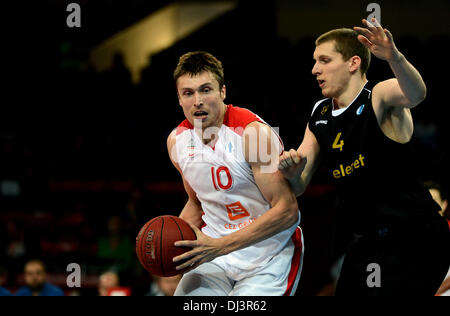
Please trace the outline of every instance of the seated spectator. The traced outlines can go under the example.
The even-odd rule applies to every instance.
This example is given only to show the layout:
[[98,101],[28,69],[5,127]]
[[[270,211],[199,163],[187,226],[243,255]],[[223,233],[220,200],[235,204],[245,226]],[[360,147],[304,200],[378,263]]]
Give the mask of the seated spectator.
[[53,285],[46,281],[47,276],[45,266],[43,262],[39,260],[32,260],[27,262],[24,268],[24,276],[26,285],[18,289],[14,296],[64,296],[63,291],[58,287]]
[[108,234],[98,240],[98,253],[97,257],[102,260],[104,260],[104,264],[108,265],[108,269],[114,269],[120,273],[129,271],[132,266],[135,255],[134,254],[134,244],[130,237],[122,233],[122,219],[118,216],[111,216],[108,220],[107,226],[108,230]]
[[11,293],[6,289],[0,286],[0,296],[11,296]]
[[109,271],[102,273],[99,278],[98,292],[99,296],[109,296],[109,293],[111,289],[118,288],[120,287],[120,280],[119,276],[116,272],[112,271]]
[[0,265],[0,296],[11,296],[11,293],[5,288],[3,286],[5,282],[6,270],[2,267]]

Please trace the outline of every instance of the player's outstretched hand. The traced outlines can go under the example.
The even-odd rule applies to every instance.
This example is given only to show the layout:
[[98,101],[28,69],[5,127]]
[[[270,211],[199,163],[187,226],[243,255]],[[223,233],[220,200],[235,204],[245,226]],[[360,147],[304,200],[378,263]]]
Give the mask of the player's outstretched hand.
[[186,240],[174,242],[176,247],[188,247],[193,249],[179,256],[173,258],[173,262],[180,263],[176,268],[178,270],[189,268],[183,273],[186,273],[194,269],[203,263],[211,261],[217,257],[223,255],[222,250],[220,246],[219,240],[208,236],[201,232],[199,228],[189,222],[189,224],[196,234],[197,240]]
[[298,151],[294,149],[289,150],[291,151],[286,151],[279,157],[279,161],[278,168],[285,178],[294,182],[299,179],[306,165],[307,160],[306,157],[302,157]]
[[394,43],[393,37],[389,30],[383,28],[375,18],[372,18],[371,23],[363,18],[362,22],[367,28],[359,27],[354,27],[354,30],[359,33],[358,40],[367,47],[368,47],[372,54],[376,56],[377,58],[388,61],[392,60],[398,57],[399,53]]

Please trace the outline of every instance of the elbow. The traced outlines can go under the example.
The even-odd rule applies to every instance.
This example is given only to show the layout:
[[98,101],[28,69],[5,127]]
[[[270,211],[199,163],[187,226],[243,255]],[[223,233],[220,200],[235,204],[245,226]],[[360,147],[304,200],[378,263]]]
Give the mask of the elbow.
[[294,197],[293,201],[290,201],[286,208],[285,216],[284,216],[286,223],[286,228],[288,228],[294,225],[298,222],[299,218],[299,210],[297,202],[297,201]]
[[304,194],[305,190],[305,188],[303,187],[298,187],[297,189],[296,187],[295,193],[296,197],[298,197]]
[[417,102],[416,105],[418,105],[423,102],[426,98],[427,94],[427,89],[425,85],[424,85],[423,89],[420,92],[417,98]]
[[427,94],[427,89],[425,85],[423,85],[423,88],[418,91],[416,97],[412,100],[410,102],[411,105],[410,108],[413,108],[417,106],[423,102],[426,98]]

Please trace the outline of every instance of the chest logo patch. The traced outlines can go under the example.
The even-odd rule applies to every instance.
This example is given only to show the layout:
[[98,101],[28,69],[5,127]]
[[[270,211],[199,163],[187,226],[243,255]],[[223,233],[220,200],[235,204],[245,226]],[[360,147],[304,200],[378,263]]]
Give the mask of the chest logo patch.
[[356,113],[357,115],[361,115],[362,111],[364,110],[365,104],[361,105],[357,110]]

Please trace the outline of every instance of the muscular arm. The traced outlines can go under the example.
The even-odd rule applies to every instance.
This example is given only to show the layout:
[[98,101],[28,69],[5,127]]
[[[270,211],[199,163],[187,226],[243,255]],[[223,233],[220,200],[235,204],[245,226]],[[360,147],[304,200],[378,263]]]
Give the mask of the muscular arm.
[[379,83],[374,87],[372,95],[372,104],[379,124],[385,135],[395,141],[401,143],[405,143],[409,141],[413,133],[413,121],[410,109],[421,103],[426,98],[426,86],[420,74],[416,69],[395,46],[392,34],[388,30],[381,27],[375,19],[372,19],[372,24],[366,20],[362,20],[366,28],[357,27],[353,28],[359,33],[358,38],[371,52],[375,56],[380,59],[388,62],[396,78],[389,79]]
[[365,24],[366,28],[357,27],[353,28],[360,34],[358,38],[371,52],[375,56],[380,59],[387,61],[395,76],[395,78],[384,81],[378,84],[372,93],[380,95],[379,100],[381,105],[387,107],[402,107],[413,108],[422,102],[426,96],[426,86],[420,74],[417,70],[396,47],[392,35],[387,29],[383,29],[374,18],[371,23],[364,19],[362,24]]
[[169,136],[167,140],[167,145],[169,156],[172,162],[175,167],[181,174],[185,190],[188,195],[188,200],[180,214],[179,217],[199,228],[200,228],[203,223],[201,216],[203,211],[202,210],[200,201],[197,198],[196,194],[189,184],[184,178],[181,170],[177,162],[175,146],[176,139],[175,136],[176,132],[174,130]]
[[[266,200],[270,203],[271,207],[268,211],[258,218],[250,225],[223,238],[222,242],[226,253],[238,250],[249,246],[266,239],[280,232],[289,228],[298,221],[298,207],[296,199],[283,175],[277,169],[278,154],[280,149],[279,141],[277,137],[267,125],[257,122],[253,122],[247,126],[244,132],[244,151],[246,159],[250,164],[258,187]],[[271,144],[270,149],[261,148],[259,144]],[[253,141],[257,139],[257,144]]]
[[301,144],[297,150],[292,149],[288,152],[283,153],[280,157],[278,167],[284,177],[288,180],[290,185],[296,196],[299,196],[303,194],[311,180],[313,175],[319,164],[319,157],[320,147],[315,136],[310,130],[308,125],[306,128],[304,138]]

